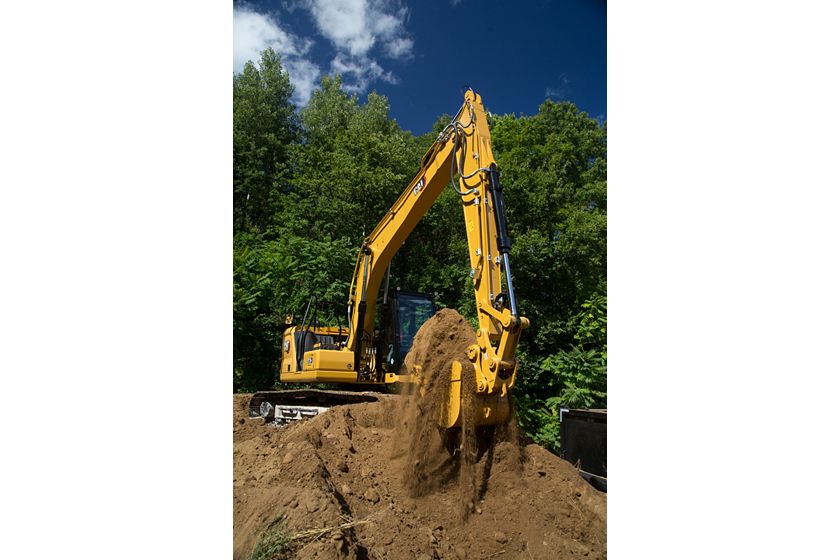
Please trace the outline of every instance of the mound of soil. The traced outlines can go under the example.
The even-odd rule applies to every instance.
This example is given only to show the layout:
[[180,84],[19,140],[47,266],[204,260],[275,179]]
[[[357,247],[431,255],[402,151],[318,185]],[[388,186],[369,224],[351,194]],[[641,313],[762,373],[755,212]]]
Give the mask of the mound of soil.
[[[288,534],[306,534],[295,540],[287,558],[376,559],[520,558],[525,559],[606,558],[606,496],[590,487],[571,465],[535,444],[520,445],[515,420],[502,427],[440,431],[435,426],[436,403],[448,385],[449,364],[455,359],[466,359],[464,342],[474,340],[469,324],[455,312],[442,310],[421,328],[406,362],[420,364],[424,372],[432,372],[422,390],[411,396],[385,395],[377,402],[337,406],[314,418],[279,429],[248,417],[248,395],[234,395],[234,560],[247,560],[261,532],[277,520]],[[464,384],[464,396],[469,397],[475,389]]]

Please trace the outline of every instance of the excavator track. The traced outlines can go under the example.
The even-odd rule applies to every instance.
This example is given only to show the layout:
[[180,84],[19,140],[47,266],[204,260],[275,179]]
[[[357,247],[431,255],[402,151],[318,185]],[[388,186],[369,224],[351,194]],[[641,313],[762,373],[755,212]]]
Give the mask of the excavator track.
[[249,416],[253,418],[263,418],[266,423],[282,426],[292,422],[309,419],[334,406],[370,402],[378,402],[393,395],[367,391],[363,392],[353,391],[308,389],[296,390],[266,391],[254,393],[249,402]]

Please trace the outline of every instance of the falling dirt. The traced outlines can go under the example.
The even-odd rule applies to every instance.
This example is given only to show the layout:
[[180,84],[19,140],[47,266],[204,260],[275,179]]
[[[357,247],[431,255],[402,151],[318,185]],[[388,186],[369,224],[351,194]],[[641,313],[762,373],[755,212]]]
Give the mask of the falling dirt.
[[[430,318],[416,333],[412,346],[404,361],[404,373],[409,373],[416,365],[423,373],[420,387],[401,401],[402,409],[398,414],[401,419],[401,428],[399,436],[394,438],[394,458],[406,454],[403,482],[410,496],[415,497],[429,493],[448,483],[466,469],[460,469],[464,453],[453,453],[458,434],[442,431],[437,424],[442,404],[449,400],[451,363],[459,360],[464,368],[472,368],[466,353],[467,347],[475,342],[475,336],[468,322],[454,310],[443,309]],[[460,486],[463,490],[470,481],[466,480]],[[465,391],[471,401],[473,391]],[[460,451],[465,451],[463,439]],[[467,495],[467,501],[472,500],[472,496]],[[464,429],[464,434],[473,432]]]
[[[248,417],[248,395],[234,395],[234,560],[247,560],[261,532],[277,520],[289,535],[298,535],[285,558],[374,559],[406,559],[411,560],[508,558],[534,560],[541,559],[606,559],[606,496],[587,485],[572,466],[535,444],[522,445],[514,418],[503,426],[447,431],[437,429],[437,404],[448,389],[449,366],[454,359],[466,361],[465,347],[475,339],[469,324],[455,312],[443,310],[421,327],[405,363],[418,364],[430,375],[423,390],[409,396],[383,395],[379,402],[338,406],[310,420],[279,429]],[[464,394],[470,398],[475,390],[463,383]],[[312,529],[326,529],[312,536]]]

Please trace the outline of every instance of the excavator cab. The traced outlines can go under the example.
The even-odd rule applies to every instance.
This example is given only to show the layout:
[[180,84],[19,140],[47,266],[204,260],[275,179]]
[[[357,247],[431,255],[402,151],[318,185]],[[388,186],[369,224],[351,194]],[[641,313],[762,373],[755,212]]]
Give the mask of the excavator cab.
[[398,288],[390,296],[383,308],[381,331],[381,343],[379,356],[383,358],[381,364],[384,371],[394,373],[398,372],[413,342],[416,333],[425,322],[434,315],[435,311],[434,297],[430,294],[402,290]]

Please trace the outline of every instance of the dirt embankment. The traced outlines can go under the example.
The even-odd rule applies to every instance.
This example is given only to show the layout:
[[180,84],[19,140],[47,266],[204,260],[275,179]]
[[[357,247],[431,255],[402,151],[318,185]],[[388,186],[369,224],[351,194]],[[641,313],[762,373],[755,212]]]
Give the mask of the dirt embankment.
[[[312,419],[279,430],[247,417],[248,395],[234,395],[234,560],[247,560],[262,530],[278,519],[289,534],[344,525],[345,529],[331,529],[322,535],[294,540],[288,558],[368,559],[507,558],[537,559],[606,558],[606,497],[586,484],[571,465],[536,445],[520,445],[515,422],[497,428],[443,432],[435,428],[432,408],[449,384],[430,379],[421,398],[383,395],[381,402],[338,406]],[[405,362],[422,364],[424,371],[444,372],[447,379],[450,361],[459,358],[472,334],[469,325],[455,313],[444,309],[422,327]]]

